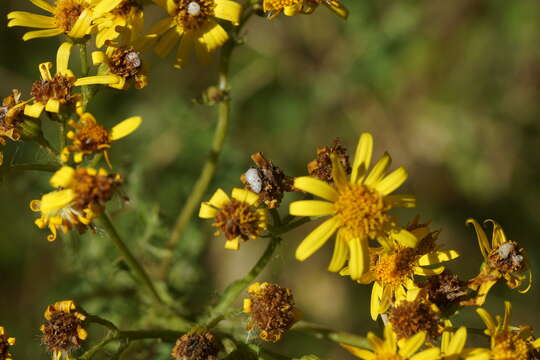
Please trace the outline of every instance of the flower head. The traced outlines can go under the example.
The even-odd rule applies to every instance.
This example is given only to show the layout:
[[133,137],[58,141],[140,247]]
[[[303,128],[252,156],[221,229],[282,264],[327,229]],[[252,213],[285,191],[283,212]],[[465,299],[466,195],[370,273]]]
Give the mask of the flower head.
[[446,270],[440,274],[431,276],[425,281],[417,284],[426,292],[428,299],[438,307],[443,313],[447,313],[458,305],[463,301],[468,298],[472,290],[467,287],[467,282],[460,280],[458,276],[452,273],[448,270]]
[[144,25],[144,15],[142,6],[136,0],[101,0],[100,4],[93,13],[93,22],[97,30],[96,39],[96,45],[99,49],[105,44],[118,38],[122,33],[127,33],[128,41],[133,42],[142,33]]
[[257,209],[259,202],[259,196],[256,194],[247,190],[235,188],[232,192],[232,197],[230,197],[221,189],[217,190],[208,202],[202,202],[199,212],[199,217],[207,219],[213,218],[215,221],[213,225],[217,228],[216,235],[223,233],[226,239],[225,248],[238,251],[241,241],[258,238],[267,227],[267,218],[265,209]]
[[491,223],[493,228],[491,243],[488,240],[486,233],[481,225],[475,219],[468,219],[466,224],[472,224],[475,230],[484,262],[479,275],[470,281],[469,287],[477,292],[476,305],[482,305],[485,301],[490,289],[499,279],[504,278],[508,286],[513,289],[517,287],[519,292],[524,293],[530,289],[531,285],[531,271],[526,259],[526,255],[524,249],[519,246],[517,242],[508,240],[501,226],[493,220],[489,219],[483,222],[484,224]]
[[419,360],[434,360],[440,358],[440,349],[436,348],[431,348],[418,352],[424,343],[426,338],[426,332],[420,332],[413,336],[405,340],[398,342],[396,335],[390,326],[384,327],[384,340],[378,337],[372,333],[368,333],[367,338],[370,345],[373,350],[369,350],[361,348],[343,344],[341,346],[357,357],[366,360],[406,360],[410,359]]
[[389,174],[385,173],[391,162],[390,156],[386,154],[376,163],[371,172],[367,172],[371,161],[372,151],[372,136],[364,132],[360,137],[352,167],[350,178],[347,178],[345,169],[337,156],[332,155],[332,175],[335,186],[311,177],[300,177],[295,179],[294,184],[295,188],[320,197],[327,201],[313,200],[294,201],[290,206],[290,214],[298,216],[331,216],[304,239],[296,251],[296,258],[301,261],[305,260],[320,248],[333,234],[337,233],[333,257],[328,270],[335,272],[340,271],[348,259],[350,274],[353,279],[359,279],[369,268],[369,257],[368,240],[384,238],[397,227],[394,217],[389,214],[390,210],[397,207],[415,207],[415,197],[408,195],[389,195],[407,179],[407,172],[401,167]]
[[80,116],[79,122],[69,121],[68,124],[76,130],[74,131],[69,131],[66,136],[73,142],[62,150],[62,161],[67,163],[70,153],[74,153],[74,161],[78,163],[82,162],[85,155],[89,155],[103,152],[108,163],[110,164],[107,151],[111,146],[112,142],[120,139],[130,134],[138,128],[143,120],[139,117],[131,117],[122,121],[109,130],[98,123],[93,115],[89,113],[85,113]]
[[56,239],[57,229],[61,229],[65,234],[74,227],[83,233],[96,216],[103,212],[106,202],[111,199],[122,181],[119,174],[109,174],[103,169],[97,170],[90,168],[79,168],[75,169],[65,165],[51,177],[50,182],[57,190],[42,196],[41,200],[33,200],[30,204],[31,210],[41,213],[41,217],[34,222],[40,228],[48,227],[51,232],[47,239],[52,242]]
[[71,300],[66,300],[49,305],[45,311],[44,316],[47,322],[40,327],[42,334],[42,343],[47,346],[48,350],[53,353],[53,360],[57,360],[63,357],[67,359],[72,351],[79,348],[81,342],[87,338],[88,334],[84,327],[84,323],[86,316],[77,310],[75,303]]
[[319,5],[324,5],[336,14],[346,20],[348,16],[348,11],[344,5],[338,0],[263,0],[263,10],[269,13],[270,20],[278,16],[282,13],[287,16],[293,16],[300,13],[303,14],[312,14],[317,9]]
[[16,341],[17,340],[13,337],[8,337],[8,336],[4,328],[5,327],[0,326],[0,360],[12,360],[12,356],[9,352],[10,347],[15,345]]
[[160,21],[150,30],[148,37],[152,39],[159,38],[155,47],[155,52],[160,56],[165,57],[179,43],[176,58],[175,67],[183,67],[187,62],[193,48],[201,61],[206,62],[212,52],[223,45],[229,38],[227,32],[215,19],[227,20],[236,26],[239,22],[243,6],[231,0],[154,0],[158,5],[167,10],[168,17]]
[[9,20],[7,27],[20,26],[43,29],[42,30],[30,31],[23,35],[23,40],[28,40],[36,38],[49,37],[65,34],[72,38],[81,38],[90,33],[92,29],[92,17],[91,17],[94,0],[56,0],[53,5],[45,0],[30,0],[35,5],[51,14],[53,16],[46,16],[20,11],[10,12],[7,16]]
[[52,62],[40,63],[39,68],[41,79],[32,84],[31,94],[34,98],[34,103],[31,105],[26,105],[24,111],[25,115],[38,118],[44,110],[55,113],[60,112],[60,107],[67,104],[75,103],[79,108],[81,104],[81,98],[79,94],[73,94],[72,89],[79,86],[97,84],[112,84],[120,82],[120,78],[115,75],[90,76],[77,79],[72,71],[68,69],[69,64],[69,60],[72,44],[66,42],[60,46],[57,53],[56,72],[54,76],[51,75],[50,70],[53,66]]
[[252,283],[248,290],[250,297],[244,300],[243,309],[245,313],[252,314],[249,322],[247,328],[250,329],[256,326],[260,331],[259,337],[265,341],[276,342],[280,340],[283,334],[293,326],[300,318],[300,312],[294,307],[295,303],[291,290],[278,285],[266,282],[260,283]]
[[185,334],[178,339],[171,353],[171,358],[178,360],[216,360],[220,350],[220,347],[214,335],[210,333],[191,333],[189,334]]
[[413,291],[415,294],[407,299],[402,299],[395,304],[389,312],[389,321],[398,339],[407,339],[415,335],[420,332],[424,331],[428,339],[432,341],[439,337],[441,329],[440,313],[438,308],[419,292]]
[[119,89],[128,89],[130,81],[133,81],[137,89],[141,89],[147,86],[148,82],[147,77],[147,73],[141,56],[141,52],[137,50],[132,46],[123,46],[119,47],[108,47],[106,51],[97,51],[92,53],[93,65],[100,65],[100,74],[110,74],[119,76],[122,79],[117,83],[108,86]]

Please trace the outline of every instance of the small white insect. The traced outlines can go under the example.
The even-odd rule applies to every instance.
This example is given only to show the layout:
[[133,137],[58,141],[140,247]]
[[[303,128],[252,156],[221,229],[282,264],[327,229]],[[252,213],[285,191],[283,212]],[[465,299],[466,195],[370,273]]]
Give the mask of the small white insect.
[[258,170],[255,168],[249,168],[244,174],[246,179],[252,191],[256,193],[260,193],[262,189],[262,179],[260,178]]
[[188,14],[195,16],[199,15],[201,11],[201,7],[200,4],[194,1],[193,1],[188,4],[187,9]]
[[141,66],[141,60],[137,52],[133,51],[131,51],[125,55],[125,59],[132,67],[137,68]]
[[499,246],[498,250],[499,256],[502,259],[506,259],[514,249],[514,245],[510,243],[503,243],[503,244]]

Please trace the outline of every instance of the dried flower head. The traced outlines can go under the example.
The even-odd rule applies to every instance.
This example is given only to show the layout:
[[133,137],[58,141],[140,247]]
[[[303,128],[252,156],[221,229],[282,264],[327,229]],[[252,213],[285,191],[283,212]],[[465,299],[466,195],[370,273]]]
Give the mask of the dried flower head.
[[308,163],[307,168],[309,175],[330,183],[333,183],[332,172],[332,166],[331,155],[335,155],[347,174],[350,174],[352,170],[349,161],[349,157],[347,154],[347,150],[341,143],[339,139],[335,139],[331,147],[326,146],[317,148],[317,158]]
[[16,341],[17,340],[13,337],[8,337],[7,333],[5,331],[4,327],[0,326],[0,360],[12,360],[12,356],[9,352],[10,347],[15,345]]
[[80,233],[84,232],[96,216],[103,212],[106,202],[111,199],[118,187],[123,182],[119,174],[109,174],[103,169],[96,170],[92,168],[72,168],[65,165],[51,177],[50,182],[57,190],[42,196],[41,200],[34,200],[30,203],[30,207],[33,211],[41,213],[41,217],[34,222],[40,228],[48,227],[51,233],[47,238],[50,242],[56,240],[57,229],[61,229],[65,233],[75,227]]
[[398,339],[407,339],[422,331],[426,333],[428,339],[433,340],[437,339],[440,334],[440,317],[436,307],[435,307],[422,296],[420,295],[411,301],[405,300],[399,302],[389,311],[389,320],[392,325],[392,328],[396,334]]
[[82,341],[86,339],[88,335],[83,326],[86,316],[77,310],[75,303],[71,300],[57,302],[47,307],[44,316],[47,322],[40,327],[42,334],[42,343],[47,346],[48,350],[52,352],[54,360],[60,359],[64,357],[68,360],[71,352],[79,348]]
[[200,208],[199,217],[207,219],[213,218],[215,221],[213,226],[217,228],[216,236],[223,233],[226,239],[225,249],[238,250],[241,242],[259,237],[267,227],[267,217],[265,209],[258,209],[259,199],[258,195],[248,190],[235,188],[233,189],[231,198],[221,189],[217,190],[208,202],[203,202]]
[[419,283],[419,285],[426,293],[430,302],[434,303],[443,313],[445,313],[464,300],[470,295],[471,290],[467,287],[467,283],[459,279],[459,277],[446,269],[443,273],[429,277],[427,281]]
[[[7,138],[13,141],[19,141],[24,133],[20,125],[24,122],[23,114],[26,102],[21,102],[21,94],[20,90],[14,89],[11,95],[3,99],[2,104],[0,107],[0,144],[5,145],[7,142],[5,138]],[[0,165],[2,164],[1,157],[0,159]]]
[[276,342],[280,340],[284,333],[292,327],[300,318],[300,312],[294,307],[295,303],[291,290],[280,286],[276,284],[272,284],[267,282],[255,283],[248,288],[249,298],[244,299],[243,312],[251,314],[250,320],[247,326],[248,330],[256,326],[260,330],[259,337],[265,341]]
[[178,339],[171,353],[171,357],[176,360],[216,360],[220,350],[220,347],[214,335],[210,333],[205,333],[201,334],[197,333],[192,333],[188,334],[185,334]]
[[106,51],[97,51],[92,53],[93,65],[101,65],[100,69],[100,73],[107,74],[113,74],[118,76],[122,79],[117,83],[108,86],[119,89],[125,89],[129,88],[129,82],[133,81],[137,89],[141,89],[147,86],[148,82],[146,71],[141,55],[141,52],[137,50],[132,46],[122,46],[118,47],[108,47]]
[[70,153],[74,153],[74,161],[78,163],[82,162],[85,155],[90,155],[102,152],[105,154],[105,158],[110,165],[107,151],[111,146],[112,142],[120,139],[132,133],[139,127],[142,122],[141,117],[131,117],[122,121],[116,125],[110,130],[99,124],[93,115],[89,113],[85,113],[80,116],[79,122],[71,121],[67,123],[76,130],[67,132],[67,138],[71,140],[72,144],[64,148],[61,155],[63,162],[68,162]]
[[293,184],[294,179],[285,175],[283,171],[272,163],[272,161],[267,160],[261,152],[258,152],[250,156],[257,166],[249,169],[240,178],[247,189],[257,193],[268,208],[278,208],[284,195],[284,192],[293,191],[292,182]]

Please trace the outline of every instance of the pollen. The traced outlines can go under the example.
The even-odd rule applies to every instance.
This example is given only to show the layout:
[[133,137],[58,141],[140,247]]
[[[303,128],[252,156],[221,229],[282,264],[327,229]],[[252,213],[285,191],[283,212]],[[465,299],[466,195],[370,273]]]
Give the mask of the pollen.
[[494,342],[492,348],[491,355],[492,355],[491,359],[496,360],[527,360],[528,358],[529,347],[528,346],[526,340],[520,337],[518,332],[514,331],[507,331],[499,335],[494,338]]
[[213,0],[199,0],[195,1],[189,0],[180,0],[178,4],[178,11],[176,15],[176,21],[184,30],[197,30],[206,22],[208,18],[214,15],[215,4]]
[[33,83],[31,91],[31,96],[33,96],[38,103],[46,104],[49,99],[58,100],[61,104],[65,104],[71,100],[71,90],[74,84],[75,80],[74,78],[65,76],[57,73],[50,81],[46,80],[38,80]]
[[57,28],[63,29],[66,33],[70,31],[82,13],[85,9],[87,5],[82,2],[78,0],[57,0],[54,15]]
[[497,248],[493,249],[488,255],[488,261],[490,266],[504,273],[515,273],[523,271],[525,267],[524,250],[518,246],[516,242],[510,241],[512,242],[506,242],[502,244]]
[[139,74],[142,68],[142,62],[140,56],[140,54],[131,47],[126,48],[118,48],[114,51],[110,57],[109,62],[110,71],[114,74],[126,78],[131,78]]
[[262,231],[266,228],[266,220],[264,215],[264,211],[258,210],[246,203],[232,198],[217,214],[213,226],[217,227],[219,231],[223,233],[228,240],[231,240],[239,237],[245,241],[256,238],[261,235]]
[[396,251],[390,254],[385,254],[381,255],[373,267],[373,271],[377,280],[381,282],[386,286],[395,289],[404,282],[404,279],[411,274],[417,255],[415,249],[406,247],[398,247]]
[[386,213],[391,207],[385,204],[382,196],[375,190],[367,187],[361,184],[350,184],[345,190],[341,191],[339,197],[335,203],[336,213],[340,220],[344,230],[352,237],[359,238],[369,237],[374,238],[384,233],[388,226],[393,223],[392,217]]
[[193,333],[191,334],[186,334],[178,339],[171,353],[171,358],[178,360],[215,360],[220,350],[219,346],[214,335],[210,333],[201,334]]

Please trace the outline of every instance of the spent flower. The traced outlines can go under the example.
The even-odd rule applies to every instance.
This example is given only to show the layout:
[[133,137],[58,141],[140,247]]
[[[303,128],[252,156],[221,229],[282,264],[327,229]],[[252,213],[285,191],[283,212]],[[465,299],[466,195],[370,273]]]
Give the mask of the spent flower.
[[183,334],[177,341],[171,352],[171,358],[178,360],[216,360],[220,351],[220,347],[215,336],[211,333],[195,333]]

